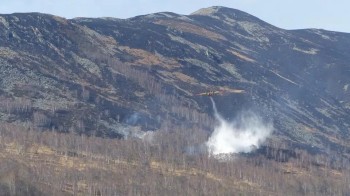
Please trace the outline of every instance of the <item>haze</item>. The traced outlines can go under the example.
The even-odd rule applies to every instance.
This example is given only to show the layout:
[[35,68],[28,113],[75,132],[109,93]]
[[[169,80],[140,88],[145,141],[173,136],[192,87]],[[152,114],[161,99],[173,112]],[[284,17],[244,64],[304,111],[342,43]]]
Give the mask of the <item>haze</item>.
[[233,1],[223,0],[190,0],[192,1],[182,0],[173,1],[165,0],[63,0],[59,1],[43,0],[3,0],[0,7],[0,13],[29,12],[35,12],[48,13],[68,18],[81,17],[106,17],[127,18],[139,15],[157,12],[168,11],[183,14],[189,14],[201,8],[213,6],[223,6],[238,9],[249,13],[263,20],[281,28],[290,29],[313,28],[320,28],[333,31],[350,32],[350,23],[346,20],[350,17],[350,13],[347,10],[350,5],[350,1],[340,0],[327,1],[311,0],[306,1],[298,0],[285,0],[287,1],[271,0],[264,1],[258,0],[237,0]]

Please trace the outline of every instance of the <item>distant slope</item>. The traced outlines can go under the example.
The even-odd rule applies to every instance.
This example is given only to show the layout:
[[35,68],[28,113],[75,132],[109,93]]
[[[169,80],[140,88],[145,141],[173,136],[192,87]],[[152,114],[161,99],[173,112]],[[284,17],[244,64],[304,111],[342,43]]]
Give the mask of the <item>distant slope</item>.
[[310,150],[316,149],[325,152],[327,149],[349,153],[349,145],[345,142],[349,139],[350,105],[349,91],[350,79],[349,52],[350,34],[315,29],[295,30],[289,31],[275,27],[257,18],[238,10],[221,7],[210,7],[196,12],[190,15],[180,15],[166,12],[140,16],[124,20],[111,18],[79,18],[68,20],[55,16],[36,13],[0,15],[0,121],[9,123],[22,125],[29,128],[67,132],[74,132],[107,137],[123,137],[129,135],[140,135],[144,131],[182,127],[212,131],[213,120],[209,98],[193,96],[197,93],[220,89],[230,92],[234,89],[244,89],[246,94],[227,93],[222,96],[215,97],[218,103],[218,110],[227,118],[232,118],[243,110],[253,110],[264,118],[273,121],[275,129],[273,140],[287,141],[293,145]]

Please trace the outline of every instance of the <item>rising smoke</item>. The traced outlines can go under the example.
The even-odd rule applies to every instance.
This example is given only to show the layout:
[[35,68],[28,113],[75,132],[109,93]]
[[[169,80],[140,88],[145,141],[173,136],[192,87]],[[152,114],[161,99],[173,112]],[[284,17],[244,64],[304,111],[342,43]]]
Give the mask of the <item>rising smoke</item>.
[[208,150],[211,155],[227,154],[234,153],[239,153],[243,152],[246,153],[251,152],[254,148],[258,148],[266,139],[273,131],[273,127],[271,123],[264,123],[262,119],[253,112],[243,112],[236,118],[231,122],[226,121],[218,112],[214,101],[211,97],[216,120],[217,119],[219,124],[215,127],[214,131],[206,143]]

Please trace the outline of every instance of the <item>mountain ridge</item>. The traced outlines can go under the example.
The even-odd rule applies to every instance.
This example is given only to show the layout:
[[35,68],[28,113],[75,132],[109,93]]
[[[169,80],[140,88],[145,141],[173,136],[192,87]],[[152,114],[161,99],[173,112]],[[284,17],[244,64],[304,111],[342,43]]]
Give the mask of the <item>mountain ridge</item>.
[[[128,19],[82,18],[68,19],[40,13],[0,15],[0,31],[3,42],[0,43],[1,71],[1,95],[7,110],[2,111],[1,120],[7,123],[29,124],[33,127],[56,130],[66,132],[70,131],[109,137],[123,137],[128,134],[137,135],[145,131],[162,129],[165,120],[175,127],[183,123],[190,127],[199,127],[210,132],[213,120],[208,99],[192,96],[199,92],[215,89],[244,89],[247,93],[243,95],[228,94],[217,98],[220,102],[218,108],[226,118],[233,118],[236,113],[246,107],[255,109],[265,118],[272,119],[276,127],[275,138],[309,146],[315,146],[324,150],[329,146],[334,150],[348,147],[339,140],[347,138],[350,102],[348,87],[350,83],[347,74],[349,56],[346,52],[350,38],[350,34],[339,33],[317,29],[285,30],[268,24],[246,13],[234,9],[219,7],[213,7],[200,10],[189,15],[181,15],[165,12],[133,17]],[[100,116],[100,120],[92,119],[95,115]],[[19,99],[23,104],[16,107]]]

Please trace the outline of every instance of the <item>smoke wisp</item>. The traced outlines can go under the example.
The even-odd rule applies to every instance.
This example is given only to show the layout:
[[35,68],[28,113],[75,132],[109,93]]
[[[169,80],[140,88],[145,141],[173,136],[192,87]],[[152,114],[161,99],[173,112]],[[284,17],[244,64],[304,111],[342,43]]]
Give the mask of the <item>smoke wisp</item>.
[[236,118],[231,122],[226,121],[218,112],[214,101],[211,97],[211,99],[216,119],[217,119],[219,124],[215,127],[213,132],[206,143],[206,145],[211,155],[238,153],[244,152],[245,153],[251,152],[254,148],[258,148],[266,139],[273,131],[273,127],[271,123],[264,123],[262,119],[253,112],[243,112]]

